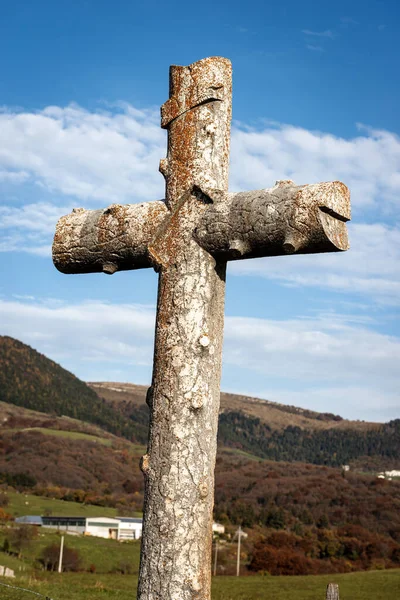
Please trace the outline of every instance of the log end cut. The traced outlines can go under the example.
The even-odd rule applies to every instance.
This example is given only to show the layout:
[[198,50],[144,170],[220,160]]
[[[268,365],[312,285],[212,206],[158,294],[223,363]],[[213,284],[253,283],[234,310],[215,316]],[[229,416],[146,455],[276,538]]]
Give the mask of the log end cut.
[[[318,219],[322,229],[317,233],[313,252],[318,252],[318,237],[324,246],[324,251],[345,251],[350,248],[346,223],[351,218],[350,197],[350,192],[346,185],[339,181],[331,182],[305,186],[301,192],[301,197],[303,202],[307,203],[311,200],[318,208]],[[332,247],[329,248],[330,243]]]

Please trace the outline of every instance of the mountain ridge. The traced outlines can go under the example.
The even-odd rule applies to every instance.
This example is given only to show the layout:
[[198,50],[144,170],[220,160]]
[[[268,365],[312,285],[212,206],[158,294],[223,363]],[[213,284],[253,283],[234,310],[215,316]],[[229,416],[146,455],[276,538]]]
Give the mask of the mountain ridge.
[[[370,470],[386,468],[389,461],[397,468],[396,460],[400,462],[400,419],[385,424],[346,420],[337,415],[317,412],[250,397],[221,392],[218,445],[241,450],[264,459],[307,462],[318,465],[338,466],[358,461]],[[0,401],[44,412],[54,416],[74,418],[91,423],[115,435],[143,445],[147,443],[149,418],[149,411],[145,402],[146,386],[112,382],[93,382],[86,384],[54,362],[25,344],[12,338],[3,336],[0,340]]]
[[[260,418],[264,422],[268,422],[270,427],[279,429],[285,426],[298,426],[305,429],[326,429],[335,428],[344,429],[348,428],[359,429],[375,429],[381,427],[381,423],[370,422],[359,420],[348,420],[332,413],[320,412],[250,396],[221,391],[221,398],[220,413],[240,411],[249,416]],[[110,403],[131,403],[133,407],[144,403],[148,386],[130,383],[112,382],[91,382],[86,382],[97,394]]]

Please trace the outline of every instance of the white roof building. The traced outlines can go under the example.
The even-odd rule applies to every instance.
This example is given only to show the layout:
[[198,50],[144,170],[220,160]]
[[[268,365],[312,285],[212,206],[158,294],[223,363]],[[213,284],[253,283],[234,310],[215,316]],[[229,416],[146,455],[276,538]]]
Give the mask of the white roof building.
[[[79,535],[79,534],[123,541],[140,539],[142,535],[143,522],[142,518],[126,517],[87,517],[45,516],[41,517],[33,516],[26,516],[15,519],[15,521],[59,530],[71,534]],[[221,534],[225,533],[225,527],[218,523],[213,523],[212,528],[213,533]]]
[[212,529],[213,533],[224,534],[225,532],[225,527],[221,524],[213,522]]
[[16,522],[42,526],[46,528],[56,529],[65,533],[78,535],[79,534],[118,540],[134,540],[140,538],[142,534],[142,518],[116,517],[87,517],[45,516],[41,517],[25,516],[16,519]]

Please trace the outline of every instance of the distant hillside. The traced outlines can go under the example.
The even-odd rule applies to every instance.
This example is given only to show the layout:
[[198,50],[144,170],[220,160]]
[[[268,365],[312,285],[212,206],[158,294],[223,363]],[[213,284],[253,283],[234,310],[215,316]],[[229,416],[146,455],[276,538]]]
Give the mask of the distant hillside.
[[[281,430],[289,426],[299,427],[303,429],[312,430],[341,429],[354,429],[367,430],[379,428],[380,424],[361,421],[352,421],[344,419],[340,416],[330,413],[321,413],[298,407],[281,404],[257,398],[236,394],[221,392],[220,413],[239,412],[248,416],[258,418],[272,429]],[[108,382],[88,382],[88,386],[109,403],[116,409],[128,415],[144,404],[146,396],[147,386],[126,383]]]
[[86,384],[54,362],[22,342],[6,336],[0,336],[0,401],[58,416],[63,415],[98,425],[114,434],[135,440],[135,427],[131,420],[124,418],[121,414],[117,413]]
[[[221,409],[219,421],[219,446],[237,448],[263,458],[279,461],[299,461],[320,465],[339,466],[343,464],[356,464],[366,470],[376,471],[400,467],[400,419],[386,424],[370,423],[359,421],[348,421],[334,414],[322,413],[239,395],[221,393]],[[146,386],[123,383],[92,382],[87,384],[116,410],[129,419],[138,419],[138,413],[144,419],[148,418],[145,404]],[[143,421],[142,428],[147,427],[147,421]]]
[[[348,421],[337,415],[312,411],[249,397],[222,393],[219,432],[219,445],[243,450],[257,456],[278,461],[298,461],[321,465],[338,466],[345,464],[357,465],[371,471],[399,468],[400,456],[400,419],[387,424],[367,423],[360,421]],[[52,361],[23,343],[8,337],[0,337],[0,401],[43,412],[53,416],[63,416],[94,424],[111,433],[142,444],[147,442],[149,415],[145,401],[146,387],[132,384],[110,383],[94,383],[86,384]]]
[[[250,568],[254,571],[262,570],[278,574],[282,572],[289,574],[345,571],[398,566],[400,562],[400,481],[388,481],[353,472],[343,473],[338,469],[301,463],[267,461],[233,448],[220,448],[217,455],[215,497],[215,518],[226,525],[229,533],[233,533],[240,523],[250,536],[246,541],[252,557]],[[143,501],[143,476],[139,468],[139,457],[145,450],[88,424],[63,417],[53,417],[11,405],[0,403],[0,492],[3,498],[20,498],[18,514],[37,514],[36,506],[42,503],[26,495],[27,491],[51,499],[45,510],[60,512],[55,499],[66,501],[61,514],[85,514],[84,507],[88,504],[115,508],[119,514],[131,515],[141,510]],[[75,510],[70,501],[78,501],[81,505]],[[13,494],[10,485],[25,494]]]

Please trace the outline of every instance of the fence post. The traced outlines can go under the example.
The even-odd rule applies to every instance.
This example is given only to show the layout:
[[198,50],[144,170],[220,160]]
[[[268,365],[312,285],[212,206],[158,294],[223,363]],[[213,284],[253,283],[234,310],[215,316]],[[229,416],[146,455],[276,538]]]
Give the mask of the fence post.
[[326,600],[339,600],[339,586],[336,584],[331,583],[327,585],[326,596]]

